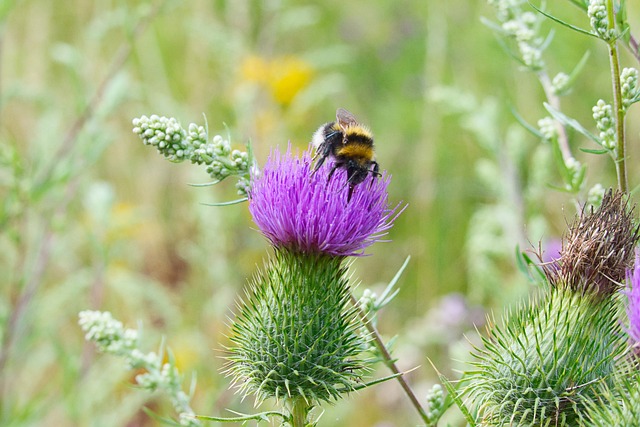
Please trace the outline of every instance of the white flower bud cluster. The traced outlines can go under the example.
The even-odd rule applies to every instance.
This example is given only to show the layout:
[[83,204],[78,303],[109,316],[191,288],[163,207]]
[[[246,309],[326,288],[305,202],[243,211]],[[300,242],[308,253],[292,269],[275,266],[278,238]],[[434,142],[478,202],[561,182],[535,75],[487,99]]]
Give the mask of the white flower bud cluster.
[[88,341],[93,341],[101,352],[122,356],[131,355],[136,349],[138,336],[137,330],[125,329],[120,321],[113,319],[111,313],[105,312],[87,310],[79,313],[79,324],[85,332],[85,339]]
[[600,99],[592,109],[593,117],[596,122],[596,126],[600,132],[599,134],[603,147],[609,150],[614,150],[616,146],[616,136],[615,121],[613,115],[613,110],[611,105],[606,103],[604,100]]
[[239,176],[236,185],[239,195],[247,196],[250,184],[250,169],[254,163],[248,152],[232,149],[229,141],[216,134],[210,142],[206,128],[191,122],[186,131],[176,119],[151,115],[151,117],[143,116],[133,120],[133,132],[139,135],[145,145],[155,146],[160,153],[171,161],[178,162],[189,160],[194,164],[206,165],[206,171],[217,183],[232,175]]
[[569,157],[565,162],[565,166],[570,176],[570,180],[566,185],[568,190],[572,190],[580,187],[583,177],[583,167],[581,163],[573,157]]
[[540,132],[545,140],[550,141],[554,140],[558,138],[558,131],[556,121],[551,117],[547,116],[537,121]]
[[427,413],[427,417],[431,425],[436,425],[438,421],[441,417],[446,409],[444,402],[444,392],[440,384],[434,384],[430,391],[428,392],[427,396],[428,408]]
[[193,412],[189,406],[189,397],[180,389],[180,374],[173,363],[162,363],[162,357],[154,352],[144,353],[137,348],[138,342],[138,331],[133,329],[125,328],[121,322],[113,318],[110,312],[105,312],[86,310],[79,313],[79,324],[85,333],[86,340],[94,342],[100,352],[123,357],[131,369],[143,369],[145,372],[136,376],[136,382],[142,388],[152,391],[160,389],[167,392],[175,408],[180,414],[180,425],[187,427],[196,427],[201,425],[199,421],[193,417]]
[[237,194],[243,196],[245,196],[249,194],[250,188],[250,178],[240,177],[236,183],[235,185],[237,190]]
[[369,313],[376,310],[376,302],[378,297],[376,293],[368,288],[364,290],[363,294],[359,300],[358,304],[365,313]]
[[525,3],[521,0],[488,0],[488,4],[496,9],[497,17],[502,21],[510,20],[513,15],[513,10]]
[[250,162],[248,153],[237,150],[231,150],[230,142],[219,135],[215,135],[213,139],[212,144],[208,147],[213,154],[211,162],[208,163],[207,172],[213,178],[220,181],[231,175],[237,175],[244,177],[248,180]]
[[591,205],[595,209],[599,208],[602,204],[603,199],[605,194],[605,189],[600,183],[596,183],[592,188],[590,188],[587,194],[587,201],[588,205]]
[[640,94],[640,91],[638,85],[638,70],[634,68],[624,68],[621,73],[620,77],[621,83],[622,101],[623,107],[626,112],[630,105],[637,101]]
[[615,29],[609,29],[607,11],[605,3],[605,0],[590,0],[587,12],[593,32],[597,36],[606,41],[615,39],[616,35]]
[[533,44],[524,42],[520,42],[518,45],[524,63],[528,67],[535,70],[543,68],[542,51],[539,47]]
[[207,142],[207,133],[205,128],[194,123],[191,123],[188,128],[187,137],[187,145],[190,149],[189,156],[190,161],[195,164],[208,164],[213,154],[210,146]]
[[144,116],[133,119],[133,132],[139,136],[145,145],[155,146],[159,153],[172,162],[179,162],[185,160],[188,151],[185,143],[186,133],[178,121],[174,118],[161,117],[156,115],[151,115],[150,117]]
[[552,79],[552,89],[555,94],[560,94],[566,90],[570,82],[570,77],[566,73],[560,72]]
[[488,3],[496,9],[498,19],[501,23],[501,28],[506,36],[515,40],[522,60],[527,67],[536,70],[540,69],[544,67],[544,63],[542,59],[542,53],[544,41],[538,34],[541,16],[529,11],[525,11],[526,1],[518,0],[489,0]]

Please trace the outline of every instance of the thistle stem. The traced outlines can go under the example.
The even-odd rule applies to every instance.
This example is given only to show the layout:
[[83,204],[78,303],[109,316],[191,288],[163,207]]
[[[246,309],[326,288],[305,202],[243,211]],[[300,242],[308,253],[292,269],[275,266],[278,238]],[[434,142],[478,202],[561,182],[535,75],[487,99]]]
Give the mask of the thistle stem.
[[291,423],[292,427],[305,427],[307,424],[307,416],[311,408],[305,400],[304,398],[298,397],[293,400],[293,404],[291,418]]
[[382,356],[384,362],[396,377],[400,385],[414,407],[423,421],[428,425],[430,421],[425,410],[420,404],[413,391],[404,378],[403,374],[399,370],[384,343],[378,331],[362,309],[353,295],[350,296],[352,304],[356,307],[358,316],[373,338],[376,346]]
[[[620,79],[620,73],[619,56],[617,46],[617,39],[615,38],[608,42],[608,47],[610,60],[613,89],[613,101],[616,117],[616,147],[614,160],[615,162],[619,191],[627,193],[627,176],[625,154],[625,137],[624,122],[625,114],[622,102],[622,95]],[[608,0],[607,5],[608,25],[609,29],[615,28],[615,13],[613,7],[613,0]]]

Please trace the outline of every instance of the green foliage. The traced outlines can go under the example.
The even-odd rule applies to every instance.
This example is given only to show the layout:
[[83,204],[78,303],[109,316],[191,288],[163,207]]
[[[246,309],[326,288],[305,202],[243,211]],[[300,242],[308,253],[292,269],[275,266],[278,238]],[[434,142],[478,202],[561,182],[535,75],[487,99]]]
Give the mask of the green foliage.
[[358,333],[355,308],[349,305],[349,289],[344,259],[289,253],[283,250],[275,253],[253,280],[246,298],[239,303],[238,312],[232,326],[231,341],[235,344],[230,348],[228,372],[243,395],[255,394],[258,402],[270,398],[290,400],[302,399],[310,406],[333,400],[343,393],[352,392],[360,380],[365,368],[362,356],[364,345]]
[[483,339],[483,347],[476,349],[475,369],[467,377],[468,385],[464,391],[479,410],[483,424],[498,426],[510,425],[529,426],[576,426],[585,416],[588,403],[598,398],[600,382],[611,384],[616,362],[626,350],[625,338],[619,321],[620,299],[604,299],[591,295],[576,293],[563,287],[545,289],[541,295],[505,315],[504,325],[488,327],[488,336]]

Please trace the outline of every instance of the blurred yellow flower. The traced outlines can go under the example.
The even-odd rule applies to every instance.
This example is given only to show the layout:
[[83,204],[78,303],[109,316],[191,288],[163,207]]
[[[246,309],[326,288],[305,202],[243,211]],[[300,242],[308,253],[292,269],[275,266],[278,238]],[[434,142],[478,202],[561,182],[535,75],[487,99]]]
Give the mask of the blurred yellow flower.
[[246,81],[264,84],[268,81],[270,72],[270,65],[268,61],[261,57],[255,55],[251,55],[243,59],[240,69],[242,78]]
[[250,82],[257,83],[267,88],[276,102],[284,106],[289,105],[298,93],[307,87],[312,79],[314,73],[311,65],[305,61],[295,56],[286,56],[278,57],[268,60],[258,56],[252,55],[245,58],[241,66],[241,74],[243,79]]
[[272,61],[271,72],[269,83],[270,90],[275,100],[282,105],[288,105],[300,91],[307,87],[311,80],[313,73],[311,66],[307,62],[295,57],[287,57],[278,59]]

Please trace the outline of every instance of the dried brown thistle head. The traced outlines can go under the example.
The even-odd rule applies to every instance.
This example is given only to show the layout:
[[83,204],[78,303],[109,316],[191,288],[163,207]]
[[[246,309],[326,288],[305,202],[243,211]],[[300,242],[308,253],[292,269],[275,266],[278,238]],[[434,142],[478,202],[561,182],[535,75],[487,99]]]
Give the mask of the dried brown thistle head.
[[635,206],[629,206],[627,195],[618,191],[609,190],[604,196],[601,206],[596,210],[583,208],[575,221],[570,227],[564,239],[559,258],[552,263],[543,264],[542,268],[551,284],[556,287],[567,286],[577,292],[594,293],[604,296],[610,296],[619,289],[628,269],[633,264],[635,247],[639,238],[639,228],[634,225],[633,214]]

